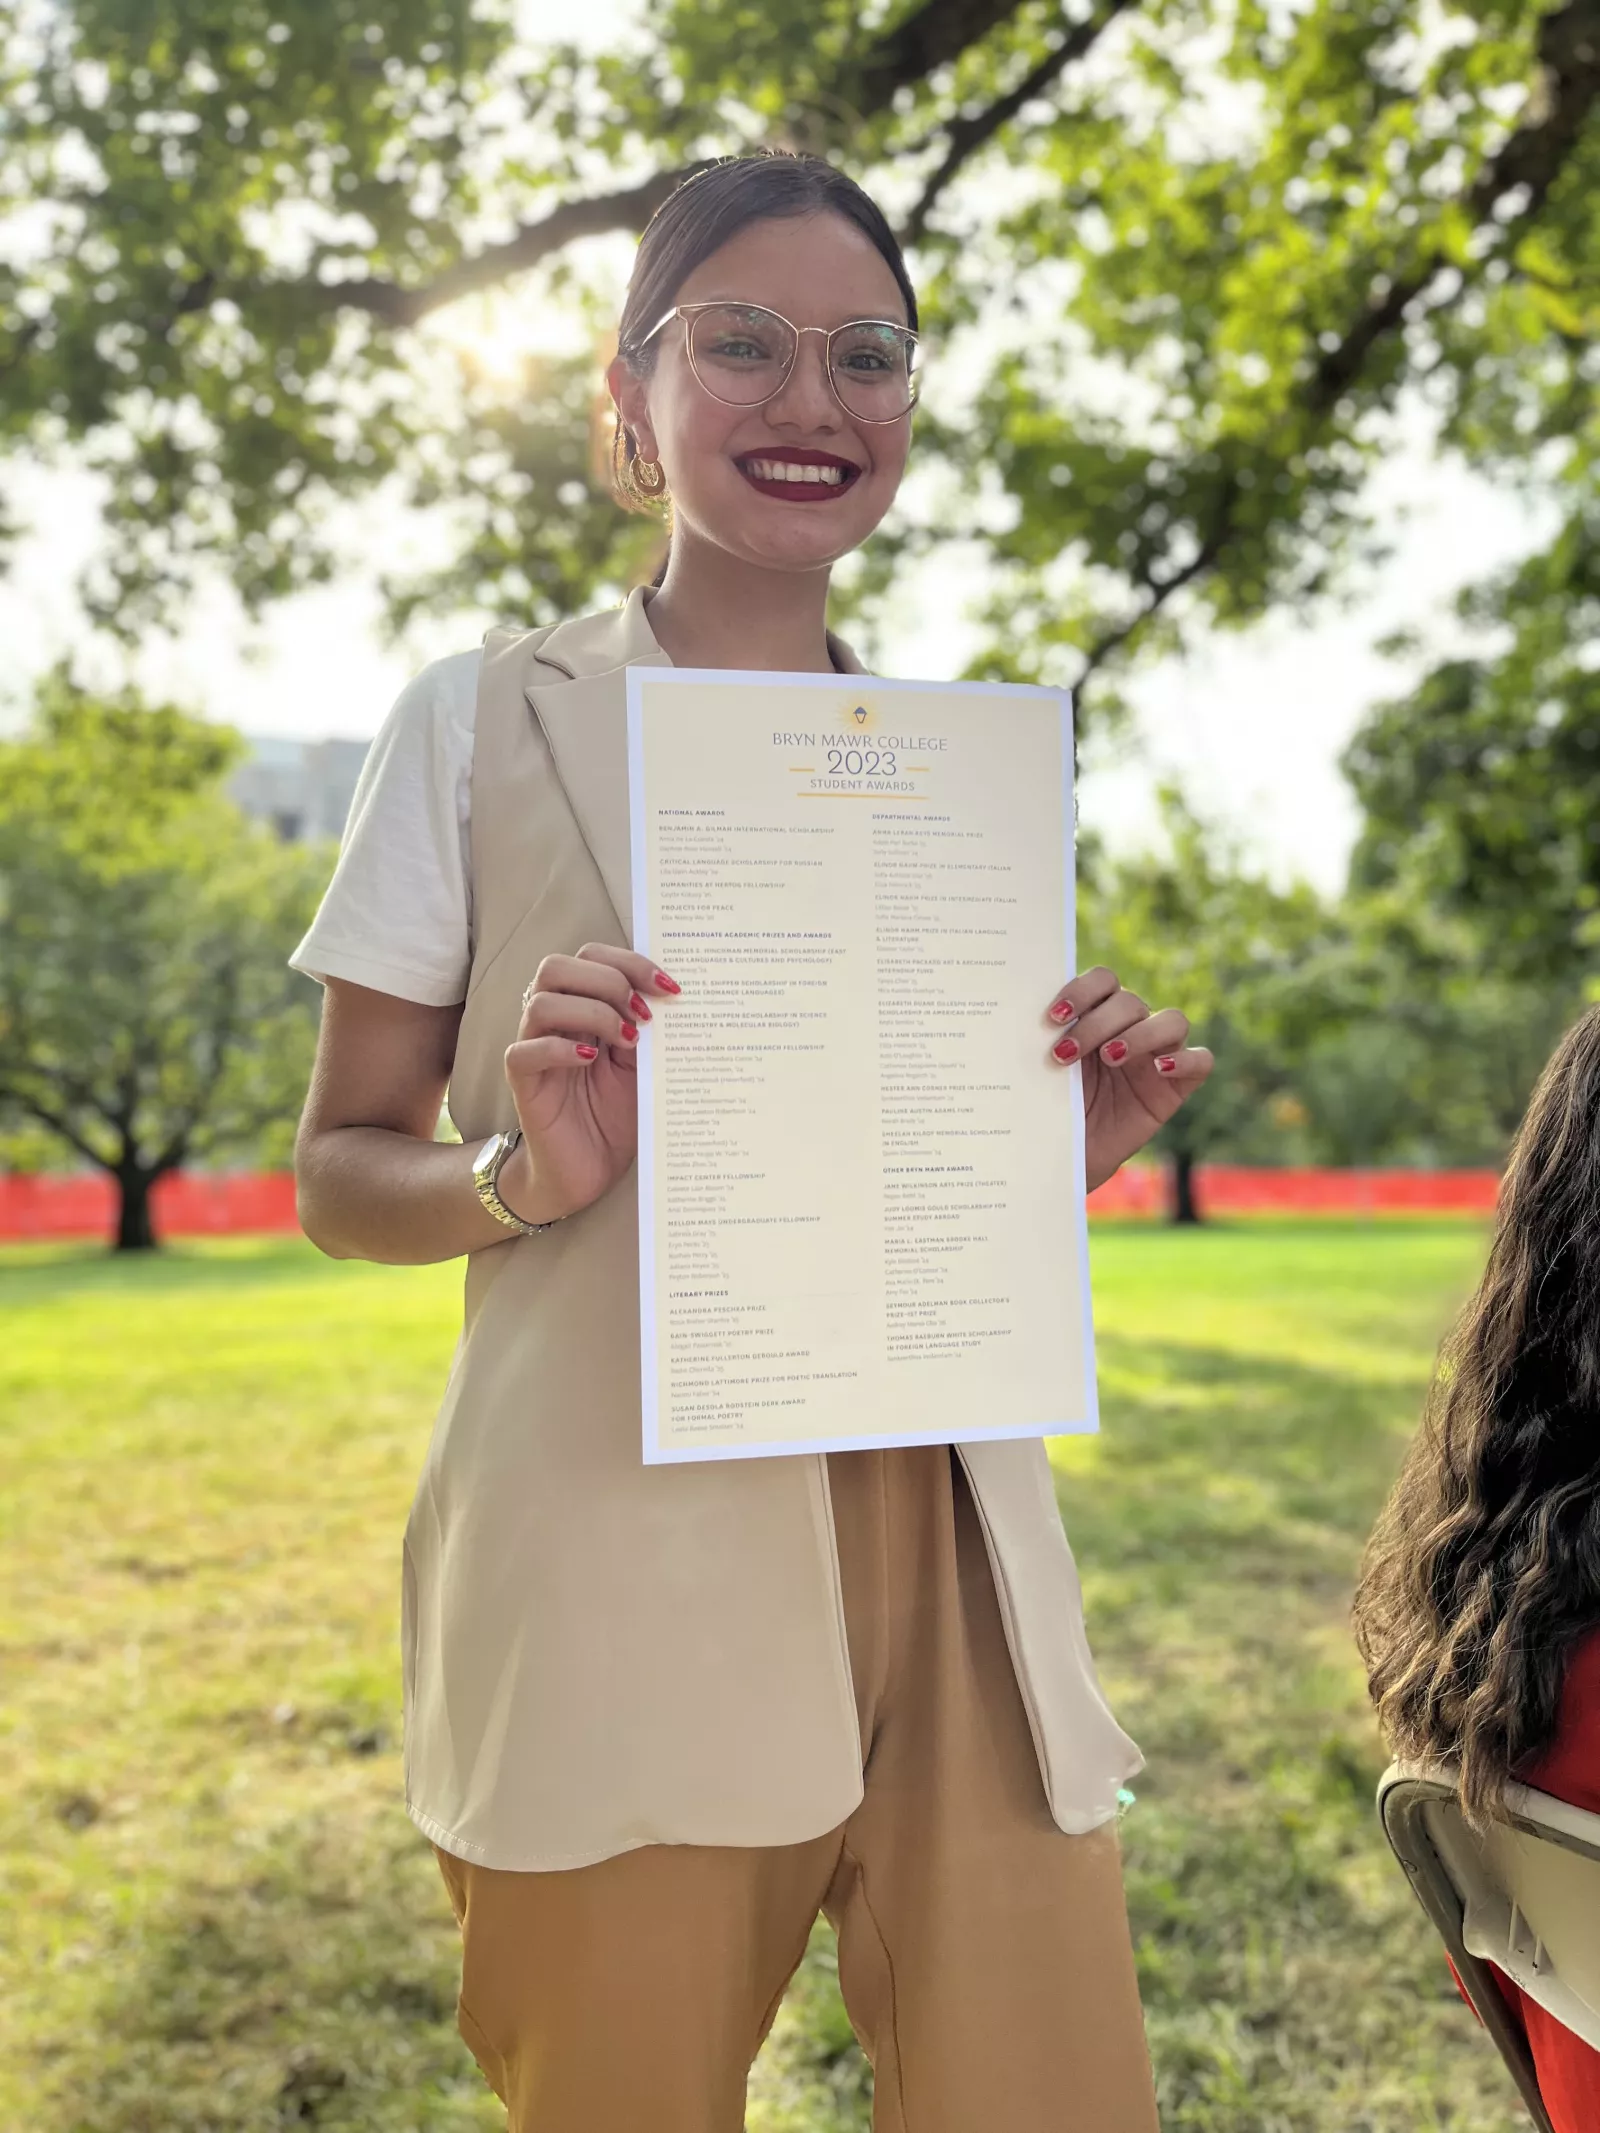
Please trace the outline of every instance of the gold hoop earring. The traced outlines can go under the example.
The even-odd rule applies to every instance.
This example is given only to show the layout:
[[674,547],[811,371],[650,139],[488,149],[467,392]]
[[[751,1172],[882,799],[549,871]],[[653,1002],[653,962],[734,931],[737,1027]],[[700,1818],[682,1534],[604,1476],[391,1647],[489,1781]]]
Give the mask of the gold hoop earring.
[[630,474],[636,491],[643,496],[650,498],[660,496],[666,490],[666,477],[659,461],[649,460],[636,456],[630,465]]

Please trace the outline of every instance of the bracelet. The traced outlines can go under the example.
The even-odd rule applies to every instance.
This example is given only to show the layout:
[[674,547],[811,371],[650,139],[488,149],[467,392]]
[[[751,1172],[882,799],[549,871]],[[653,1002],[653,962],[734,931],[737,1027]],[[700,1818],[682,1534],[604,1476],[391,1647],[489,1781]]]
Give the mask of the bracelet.
[[527,1236],[537,1235],[554,1227],[559,1218],[539,1223],[526,1222],[505,1204],[498,1191],[498,1179],[505,1162],[524,1139],[520,1125],[509,1132],[498,1132],[491,1136],[474,1160],[472,1170],[475,1188],[481,1204],[503,1224]]

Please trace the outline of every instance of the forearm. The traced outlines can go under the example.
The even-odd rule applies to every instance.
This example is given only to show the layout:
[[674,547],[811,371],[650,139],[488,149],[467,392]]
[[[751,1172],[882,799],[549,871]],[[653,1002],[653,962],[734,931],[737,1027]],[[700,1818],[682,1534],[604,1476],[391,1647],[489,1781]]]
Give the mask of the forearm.
[[[300,1223],[308,1237],[328,1256],[395,1264],[434,1264],[512,1240],[519,1233],[498,1220],[478,1200],[471,1171],[482,1141],[464,1145],[431,1141],[381,1127],[349,1126],[329,1129],[304,1138],[296,1154],[297,1204]],[[519,1147],[502,1168],[498,1189],[507,1205],[528,1222],[554,1220],[568,1213],[535,1180],[525,1147]]]

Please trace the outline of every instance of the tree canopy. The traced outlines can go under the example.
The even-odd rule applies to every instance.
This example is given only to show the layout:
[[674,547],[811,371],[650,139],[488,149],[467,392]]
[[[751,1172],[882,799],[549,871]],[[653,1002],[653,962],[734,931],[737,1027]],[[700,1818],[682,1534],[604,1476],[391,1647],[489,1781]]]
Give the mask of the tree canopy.
[[1600,505],[1574,512],[1550,548],[1462,597],[1462,618],[1479,631],[1487,649],[1438,664],[1411,696],[1377,708],[1352,741],[1345,762],[1366,815],[1352,870],[1358,884],[1407,892],[1416,903],[1436,905],[1472,926],[1476,959],[1485,967],[1566,986],[1600,974]]
[[855,573],[853,596],[870,610],[898,556],[973,541],[994,566],[980,672],[1091,683],[1192,624],[1245,622],[1278,603],[1314,601],[1381,538],[1364,499],[1409,393],[1472,465],[1580,503],[1593,492],[1600,193],[1600,0],[1303,0],[914,0],[759,8],[747,0],[667,0],[608,51],[521,37],[510,0],[149,0],[36,0],[7,17],[0,202],[29,207],[0,272],[3,438],[13,452],[77,454],[108,478],[108,545],[87,591],[99,617],[128,633],[176,612],[198,566],[219,566],[257,608],[336,567],[335,503],[375,491],[449,506],[458,544],[443,569],[390,591],[397,610],[460,601],[540,619],[626,585],[650,530],[614,511],[591,446],[593,350],[541,358],[508,383],[454,358],[428,330],[446,310],[516,283],[605,334],[615,276],[585,239],[638,229],[671,187],[710,156],[780,140],[833,152],[879,196],[912,249],[933,356],[910,482],[891,533]]
[[1262,1132],[1276,1101],[1294,1097],[1298,1070],[1316,1033],[1338,1023],[1350,1004],[1342,916],[1302,883],[1283,891],[1249,872],[1219,832],[1198,819],[1173,789],[1162,794],[1167,849],[1162,854],[1109,856],[1090,847],[1082,873],[1079,935],[1154,1007],[1181,1006],[1192,1021],[1192,1041],[1212,1047],[1219,1069],[1160,1132],[1153,1146],[1170,1160],[1174,1219],[1199,1219],[1192,1174],[1200,1160],[1244,1147],[1259,1155],[1270,1135]]
[[1193,1039],[1217,1051],[1218,1070],[1152,1143],[1169,1164],[1174,1219],[1204,1218],[1195,1166],[1209,1160],[1278,1164],[1494,1166],[1502,1160],[1545,1059],[1582,1004],[1580,985],[1484,952],[1476,919],[1417,894],[1415,881],[1324,900],[1302,883],[1283,890],[1251,871],[1247,856],[1169,790],[1163,796],[1164,850],[1109,855],[1090,843],[1080,873],[1080,937],[1153,1006],[1181,1005],[1192,1017]]
[[315,1046],[315,987],[285,967],[326,877],[324,852],[283,845],[221,798],[220,783],[241,745],[229,730],[126,696],[108,702],[82,694],[58,675],[43,690],[33,731],[0,744],[0,1128],[35,1129],[113,1175],[121,1191],[118,1242],[131,1249],[153,1244],[148,1193],[159,1177],[181,1165],[229,1155],[283,1160],[293,1133]]

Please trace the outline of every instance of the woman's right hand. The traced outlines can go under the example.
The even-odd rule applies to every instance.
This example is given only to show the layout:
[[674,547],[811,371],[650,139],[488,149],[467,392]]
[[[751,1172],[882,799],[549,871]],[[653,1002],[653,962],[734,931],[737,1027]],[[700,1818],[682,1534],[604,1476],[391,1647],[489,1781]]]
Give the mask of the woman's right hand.
[[525,1140],[502,1170],[500,1191],[514,1212],[536,1205],[528,1220],[574,1214],[598,1199],[627,1172],[637,1148],[636,1056],[641,1024],[653,1019],[647,995],[672,996],[681,988],[647,958],[610,945],[588,944],[575,955],[545,957],[526,992],[517,1037],[505,1053],[505,1071]]

